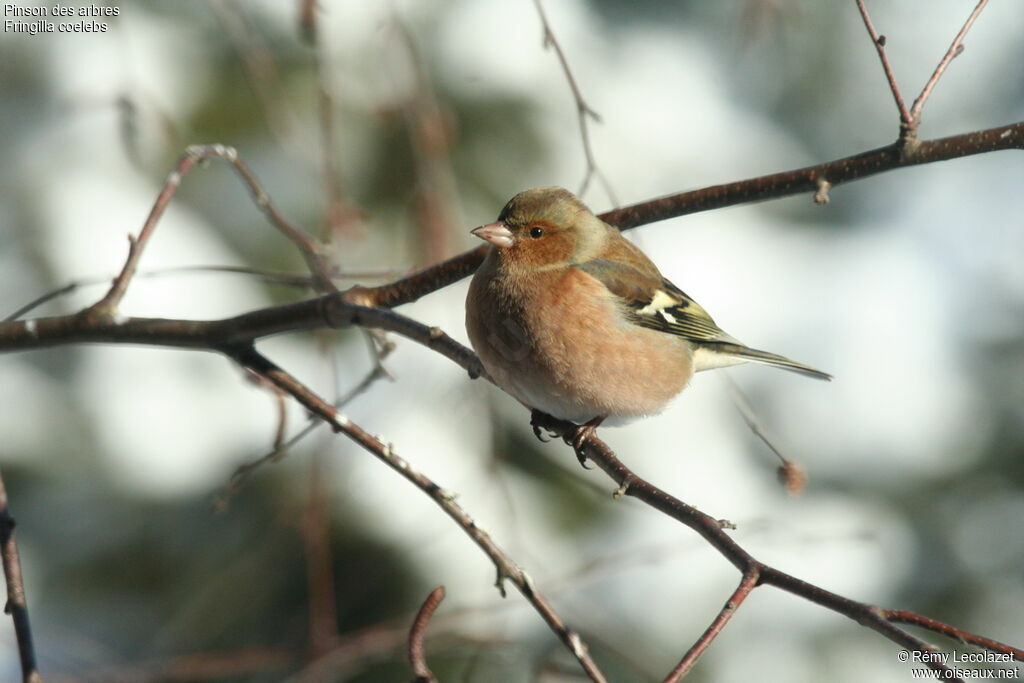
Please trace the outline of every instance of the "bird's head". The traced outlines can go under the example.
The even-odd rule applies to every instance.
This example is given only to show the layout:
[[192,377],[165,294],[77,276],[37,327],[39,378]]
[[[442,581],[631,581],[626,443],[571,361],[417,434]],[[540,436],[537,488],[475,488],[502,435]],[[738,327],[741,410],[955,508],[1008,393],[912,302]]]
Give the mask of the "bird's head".
[[501,262],[508,266],[533,271],[581,262],[593,257],[604,243],[606,227],[580,200],[567,190],[557,187],[540,187],[524,191],[513,197],[502,210],[496,222],[476,228],[471,233],[495,246]]

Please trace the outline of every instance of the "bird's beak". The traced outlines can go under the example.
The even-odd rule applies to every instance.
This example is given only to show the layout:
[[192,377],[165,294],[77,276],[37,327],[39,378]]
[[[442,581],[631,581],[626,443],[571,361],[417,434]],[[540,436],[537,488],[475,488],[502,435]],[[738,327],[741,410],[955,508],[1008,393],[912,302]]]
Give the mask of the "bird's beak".
[[478,227],[471,231],[472,234],[500,248],[506,248],[512,246],[513,242],[513,236],[511,232],[505,224],[500,221]]

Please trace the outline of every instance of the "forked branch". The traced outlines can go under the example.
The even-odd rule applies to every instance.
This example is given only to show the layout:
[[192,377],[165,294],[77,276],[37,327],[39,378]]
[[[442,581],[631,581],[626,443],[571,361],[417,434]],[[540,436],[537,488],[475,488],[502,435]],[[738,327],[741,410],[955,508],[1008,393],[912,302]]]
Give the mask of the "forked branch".
[[[676,680],[692,666],[753,588],[758,585],[772,585],[843,615],[875,631],[908,650],[927,655],[939,651],[935,646],[920,639],[895,625],[899,623],[914,623],[959,640],[1023,661],[1024,653],[1019,649],[910,612],[884,609],[846,598],[794,577],[759,561],[735,542],[726,530],[730,525],[712,517],[674,497],[638,476],[623,464],[605,443],[595,437],[584,443],[582,454],[593,462],[619,485],[617,493],[634,497],[694,530],[741,572],[743,579],[725,607],[666,680]],[[534,423],[571,443],[577,426],[534,412]],[[925,656],[921,659],[943,676],[943,680],[959,681],[952,670],[937,658]]]

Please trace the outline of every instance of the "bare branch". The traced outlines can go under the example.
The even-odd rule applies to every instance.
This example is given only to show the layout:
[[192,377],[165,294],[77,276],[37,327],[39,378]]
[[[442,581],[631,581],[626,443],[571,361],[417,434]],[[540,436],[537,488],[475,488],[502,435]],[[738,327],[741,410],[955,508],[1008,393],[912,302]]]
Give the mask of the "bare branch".
[[[579,452],[593,462],[618,484],[622,493],[636,498],[694,530],[739,570],[744,577],[755,577],[757,585],[772,585],[845,616],[875,631],[906,649],[925,654],[936,653],[938,648],[897,627],[882,609],[841,596],[787,574],[757,560],[733,540],[725,530],[731,526],[696,509],[639,477],[623,464],[606,444],[592,435],[583,443]],[[534,424],[560,436],[571,446],[579,426],[534,412]],[[924,656],[923,660],[947,681],[960,681],[949,667],[932,657]],[[1019,651],[991,640],[969,634],[971,638],[991,644],[994,651],[1016,656]],[[953,627],[941,624],[950,631],[960,632]],[[728,617],[720,614],[719,618],[727,621]],[[919,616],[922,622],[932,620]],[[739,593],[745,586],[741,583]]]
[[[920,141],[909,149],[899,143],[822,164],[667,196],[635,204],[601,214],[602,219],[623,230],[666,219],[734,205],[816,191],[821,178],[828,178],[832,186],[900,168],[1003,150],[1024,148],[1024,122],[928,141]],[[370,288],[353,288],[345,293],[345,299],[369,307],[391,308],[410,302],[472,274],[482,261],[487,249],[486,244],[389,284]],[[96,325],[55,324],[49,329],[58,337],[40,336],[44,321],[57,321],[41,318],[31,331],[20,322],[0,323],[0,351],[86,341],[128,341],[123,335],[134,331],[129,329],[113,330],[114,326],[98,321]],[[186,338],[161,340],[159,336],[168,332],[167,325],[156,325],[152,331],[160,333],[147,340],[147,330],[135,330],[129,341],[169,345],[197,346],[195,340]],[[306,320],[302,326],[277,328],[267,333],[312,329],[322,325],[321,321]],[[277,309],[264,309],[268,316]],[[84,336],[75,337],[76,327]],[[314,300],[299,305],[316,305]]]
[[[900,168],[1009,149],[1024,149],[1024,121],[985,130],[916,143],[911,150],[899,142],[884,147],[817,165],[661,197],[602,213],[599,217],[622,230],[672,218],[720,208],[819,191],[821,180],[826,178],[832,187]],[[483,245],[387,285],[362,290],[360,301],[366,305],[390,308],[410,302],[472,274],[483,260],[487,247]]]
[[913,612],[901,610],[880,610],[882,616],[892,623],[898,623],[914,625],[946,636],[958,642],[971,644],[993,652],[1008,654],[1018,661],[1024,662],[1024,650],[975,634],[957,628]]
[[445,596],[445,590],[443,586],[438,586],[428,595],[413,621],[409,634],[407,653],[414,676],[414,683],[436,683],[437,680],[427,664],[424,643],[427,626],[433,614]]
[[[181,274],[214,273],[236,274],[252,276],[270,284],[306,289],[314,289],[314,279],[309,275],[242,266],[216,265],[191,265],[187,266],[176,266],[137,272],[134,278],[142,279]],[[22,306],[4,318],[3,321],[13,321],[49,301],[72,293],[83,287],[98,285],[111,282],[112,276],[80,278],[44,294]],[[408,272],[409,268],[383,267],[381,268],[366,268],[355,270],[347,269],[343,271],[332,269],[330,276],[334,281],[394,278]]]
[[[274,447],[264,455],[238,466],[227,483],[216,496],[213,506],[216,511],[224,510],[232,498],[241,488],[245,480],[256,470],[268,463],[276,462],[282,458],[298,443],[325,423],[314,415],[310,415],[308,424],[292,437],[279,443],[275,442]],[[341,410],[355,398],[363,393],[377,380],[390,376],[382,364],[376,363],[369,373],[352,389],[333,404],[336,409]]]
[[825,178],[833,187],[896,169],[1008,149],[1024,149],[1024,121],[980,131],[927,141],[919,141],[911,147],[900,142],[851,156],[808,167],[705,188],[650,200],[604,213],[601,218],[622,230],[666,219],[719,208],[819,191],[819,179]]
[[132,278],[135,274],[143,250],[185,175],[201,161],[212,158],[218,158],[230,162],[249,189],[258,208],[265,213],[275,227],[293,242],[303,255],[318,286],[325,291],[336,291],[325,265],[319,255],[319,248],[313,239],[293,226],[281,215],[270,201],[269,197],[248,167],[240,159],[235,149],[221,145],[189,146],[174,169],[168,176],[137,238],[129,236],[129,254],[121,272],[114,280],[109,290],[101,300],[86,310],[85,315],[114,316]]
[[780,461],[780,465],[777,471],[780,481],[789,493],[796,495],[802,491],[807,481],[806,475],[798,465],[784,454],[767,432],[764,426],[758,418],[744,393],[728,373],[720,374],[729,391],[732,402],[750,430],[757,436]]
[[989,0],[980,0],[977,4],[960,30],[919,95],[914,102],[910,113],[915,127],[920,123],[922,109],[930,94],[952,60],[963,51],[963,39]]
[[359,217],[362,213],[346,198],[337,159],[337,138],[335,130],[336,105],[332,88],[328,81],[328,68],[327,55],[323,42],[323,33],[317,29],[319,8],[315,1],[302,0],[300,24],[304,37],[312,45],[314,57],[314,71],[317,88],[317,118],[320,137],[320,171],[326,203],[325,217],[322,224],[320,238],[324,244],[330,245],[338,232],[352,236],[361,234]]
[[739,585],[717,616],[701,636],[688,651],[677,665],[664,680],[664,683],[675,683],[683,678],[696,663],[699,658],[726,625],[740,605],[758,584],[759,573],[755,568],[744,573]]
[[881,62],[900,116],[901,135],[911,131],[913,120],[904,100],[888,59],[885,49],[886,38],[878,34],[875,29],[865,6],[863,0],[855,0],[866,28],[877,51]]
[[585,175],[577,194],[584,195],[593,177],[597,177],[613,205],[618,206],[619,202],[608,180],[598,167],[593,152],[588,129],[588,118],[600,123],[602,118],[587,104],[572,72],[567,59],[552,29],[540,0],[533,0],[542,24],[544,47],[551,47],[555,52],[574,98],[586,165]]
[[[4,322],[8,322],[16,320],[22,316],[49,301],[62,296],[72,293],[85,284],[90,284],[80,281],[75,281],[39,296],[19,308],[4,318]],[[101,281],[106,282],[110,278],[105,278]]]
[[5,613],[10,614],[13,622],[22,672],[22,680],[26,683],[41,683],[42,679],[38,670],[21,570],[19,554],[14,535],[15,522],[9,511],[7,494],[2,475],[0,475],[0,552],[7,589],[7,601],[4,609]]
[[371,435],[337,410],[288,373],[275,365],[250,346],[239,346],[227,351],[237,362],[265,377],[290,395],[306,408],[326,421],[336,431],[344,434],[427,494],[487,555],[496,566],[498,574],[498,587],[502,589],[504,581],[511,581],[579,662],[592,681],[607,681],[591,657],[579,634],[569,627],[543,595],[537,590],[528,574],[514,562],[455,500],[453,493],[441,487],[425,475],[413,469],[410,463],[397,455],[393,446]]

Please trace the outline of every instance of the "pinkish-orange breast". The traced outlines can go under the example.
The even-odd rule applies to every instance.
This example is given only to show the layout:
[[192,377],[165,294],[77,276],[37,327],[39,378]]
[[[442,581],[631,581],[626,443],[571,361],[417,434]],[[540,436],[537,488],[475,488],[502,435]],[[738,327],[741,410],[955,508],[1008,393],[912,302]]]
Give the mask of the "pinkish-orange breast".
[[659,412],[685,387],[693,373],[692,346],[683,339],[632,324],[622,316],[615,299],[599,281],[572,267],[538,273],[510,296],[489,294],[485,279],[474,277],[469,302],[478,297],[477,315],[467,314],[467,327],[474,346],[495,382],[529,407],[579,423],[604,415],[613,423]]

